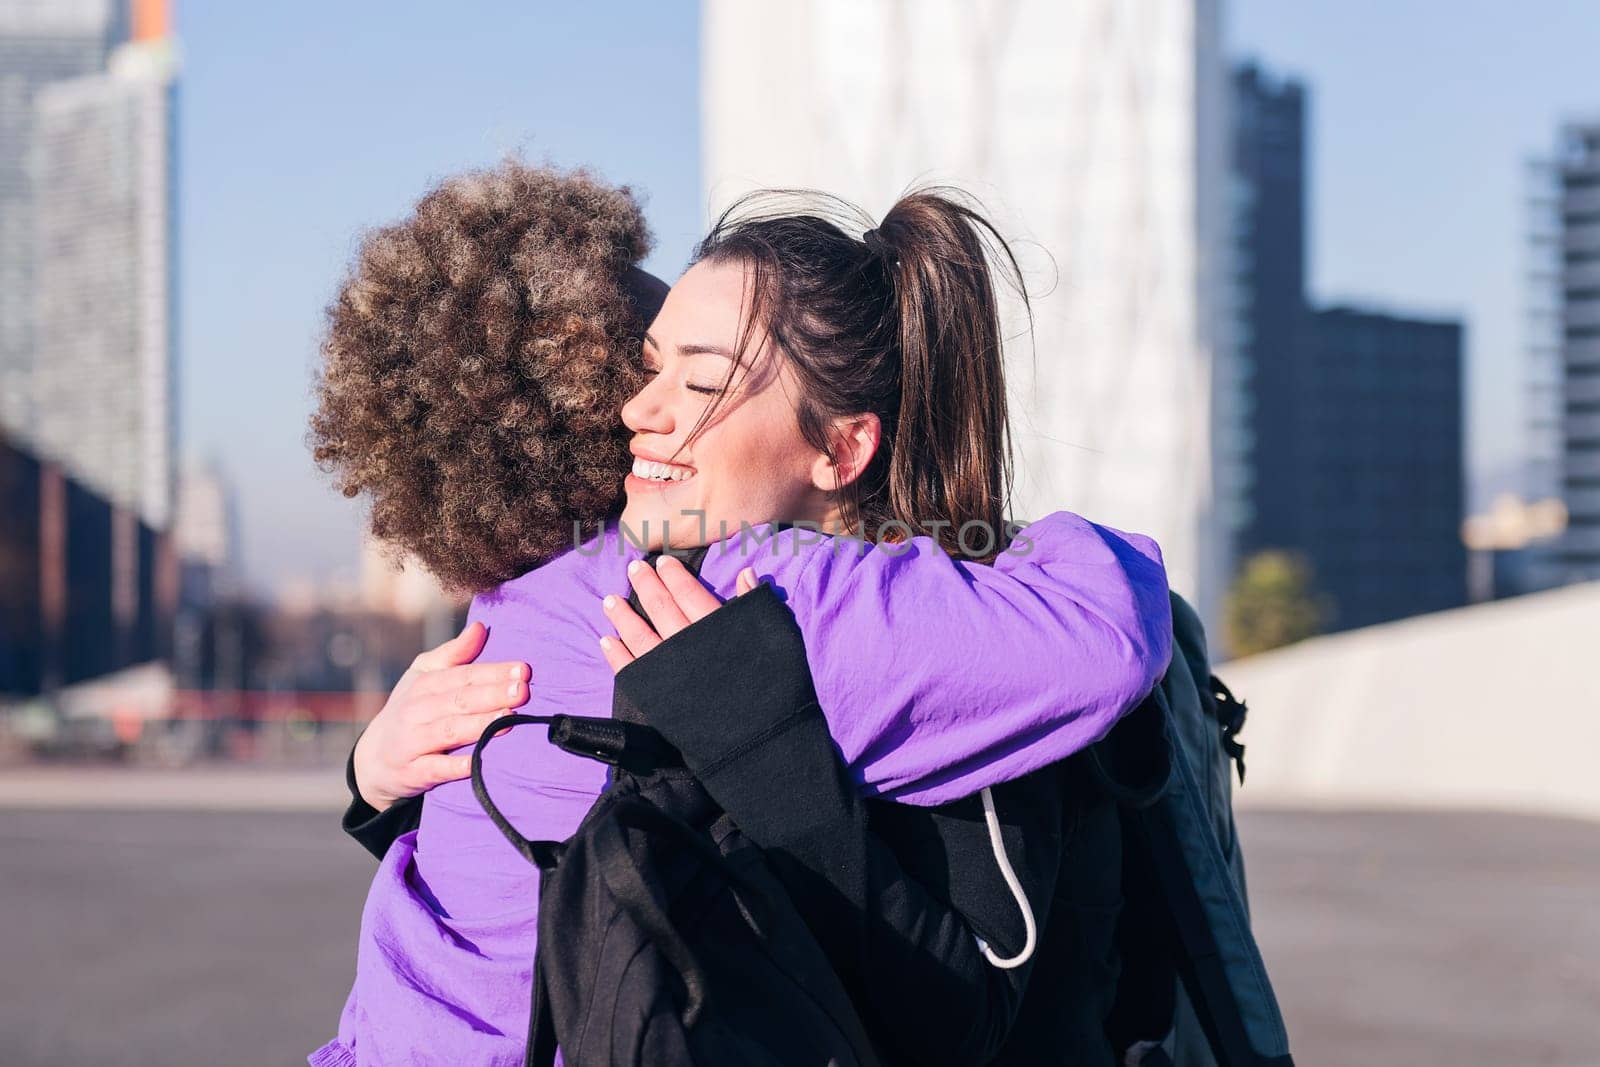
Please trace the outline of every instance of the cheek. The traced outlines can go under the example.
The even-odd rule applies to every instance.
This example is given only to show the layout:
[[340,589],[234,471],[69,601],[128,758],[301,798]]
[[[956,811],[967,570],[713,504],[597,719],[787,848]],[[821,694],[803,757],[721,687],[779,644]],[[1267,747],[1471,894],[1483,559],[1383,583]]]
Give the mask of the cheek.
[[754,420],[737,417],[729,419],[707,431],[698,450],[701,456],[700,467],[702,474],[710,473],[705,489],[720,499],[731,504],[744,500],[759,492],[771,475],[771,455],[759,426]]
[[740,448],[745,471],[756,474],[760,481],[759,492],[768,499],[786,503],[810,487],[811,464],[816,453],[800,434],[793,409],[780,394],[779,403],[763,405]]
[[811,492],[812,467],[817,453],[800,433],[793,401],[794,383],[773,381],[706,430],[695,453],[702,477],[709,474],[700,490],[702,504],[714,514],[744,518],[804,518],[805,497]]
[[793,478],[783,434],[776,432],[766,405],[751,401],[742,405],[733,413],[707,430],[696,448],[697,462],[704,482],[702,490],[712,508],[732,510],[745,517],[766,512],[771,503],[784,497]]

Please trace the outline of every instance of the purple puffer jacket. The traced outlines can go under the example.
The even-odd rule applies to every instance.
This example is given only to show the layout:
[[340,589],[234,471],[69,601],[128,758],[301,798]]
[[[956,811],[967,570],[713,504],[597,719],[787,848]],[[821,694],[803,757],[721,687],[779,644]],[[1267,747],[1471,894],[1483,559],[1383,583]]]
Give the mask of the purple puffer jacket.
[[[748,529],[711,547],[700,574],[724,598],[733,594],[737,571],[748,565],[785,595],[800,625],[820,702],[840,754],[865,794],[933,807],[1061,760],[1099,739],[1156,684],[1170,658],[1171,624],[1166,576],[1156,543],[1061,512],[1030,524],[991,567],[950,558],[930,537],[885,547],[798,530]],[[466,780],[429,791],[418,831],[399,837],[380,864],[363,913],[355,981],[335,1040],[311,1055],[312,1066],[523,1063],[537,919],[538,876],[483,814]],[[645,555],[611,524],[600,537],[475,600],[469,615],[489,627],[481,660],[523,660],[533,669],[526,714],[609,715],[613,678],[598,649],[598,638],[613,632],[600,607],[604,594],[627,595],[626,564]],[[531,840],[569,837],[606,784],[606,767],[549,746],[542,727],[521,727],[485,752],[485,783],[519,831]]]

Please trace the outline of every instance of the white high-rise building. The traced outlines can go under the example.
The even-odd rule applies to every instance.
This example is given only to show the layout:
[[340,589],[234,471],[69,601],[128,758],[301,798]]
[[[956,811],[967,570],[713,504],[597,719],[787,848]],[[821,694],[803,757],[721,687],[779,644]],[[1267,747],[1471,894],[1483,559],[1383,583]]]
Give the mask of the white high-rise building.
[[200,564],[216,572],[229,572],[239,565],[237,502],[233,489],[228,479],[214,463],[191,460],[183,466],[177,487],[173,531],[176,550],[183,561]]
[[175,206],[174,49],[155,2],[135,5],[136,39],[112,54],[107,72],[48,85],[37,94],[35,128],[35,251],[33,397],[33,437],[42,455],[59,461],[87,485],[158,530],[170,525],[175,477]]
[[1213,622],[1229,567],[1228,522],[1215,502],[1237,477],[1226,442],[1242,415],[1226,330],[1226,84],[1216,0],[767,0],[705,0],[703,8],[703,174],[713,214],[754,186],[810,187],[841,195],[879,218],[908,185],[954,183],[978,197],[1021,255],[1035,296],[1035,343],[1014,343],[1008,355],[1019,466],[1013,514],[1032,518],[1061,507],[1160,540],[1173,584]]
[[35,182],[32,170],[37,93],[49,84],[103,70],[114,40],[122,31],[126,11],[120,0],[0,0],[0,432],[25,442],[31,437],[34,291]]

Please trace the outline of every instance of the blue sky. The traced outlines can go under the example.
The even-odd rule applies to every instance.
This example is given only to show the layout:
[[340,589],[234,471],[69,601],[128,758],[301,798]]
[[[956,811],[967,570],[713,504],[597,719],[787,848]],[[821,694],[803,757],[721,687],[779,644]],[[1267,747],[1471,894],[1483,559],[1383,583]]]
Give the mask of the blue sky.
[[[521,150],[529,159],[588,165],[643,192],[659,244],[651,267],[670,277],[680,268],[702,222],[698,141],[698,6],[690,0],[594,4],[466,1],[457,4],[352,2],[196,3],[178,6],[184,65],[180,107],[182,356],[180,409],[185,452],[216,460],[238,487],[246,573],[263,586],[297,575],[325,576],[353,565],[357,506],[334,495],[310,464],[303,437],[320,316],[363,228],[396,218],[438,177]],[[1474,466],[1486,472],[1508,464],[1517,447],[1523,159],[1549,145],[1563,116],[1600,115],[1600,7],[1548,0],[1532,5],[1460,0],[1236,0],[1226,7],[1230,50],[1307,81],[1311,95],[1310,281],[1318,297],[1468,320]]]
[[1562,119],[1600,117],[1600,5],[1584,0],[1546,0],[1522,4],[1491,0],[1237,0],[1228,7],[1232,52],[1259,57],[1269,69],[1302,77],[1310,91],[1309,285],[1319,300],[1361,302],[1411,312],[1459,316],[1467,322],[1469,455],[1480,490],[1500,487],[1520,448],[1526,212],[1524,165],[1533,155],[1550,154]]
[[651,266],[670,278],[680,270],[701,224],[698,159],[698,19],[694,3],[337,3],[281,0],[270,4],[187,2],[178,9],[183,66],[180,107],[181,307],[180,433],[185,452],[216,461],[238,488],[246,576],[262,586],[300,575],[323,577],[354,565],[358,506],[337,496],[312,466],[305,443],[311,371],[324,307],[352,254],[360,230],[401,216],[437,178],[520,151],[529,159],[587,165],[642,192],[659,243]]

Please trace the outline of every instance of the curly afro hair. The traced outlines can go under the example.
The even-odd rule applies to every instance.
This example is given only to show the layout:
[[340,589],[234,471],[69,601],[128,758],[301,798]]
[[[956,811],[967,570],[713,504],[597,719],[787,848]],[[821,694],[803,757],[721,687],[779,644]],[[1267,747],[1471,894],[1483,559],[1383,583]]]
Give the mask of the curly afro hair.
[[478,593],[524,572],[571,546],[577,529],[591,527],[618,511],[630,458],[619,408],[641,385],[639,339],[646,324],[630,295],[629,278],[652,244],[640,207],[628,188],[609,186],[583,170],[568,172],[508,161],[494,168],[451,177],[426,195],[409,218],[368,234],[328,314],[310,436],[315,459],[347,497],[369,495],[371,533],[396,550],[411,553],[451,590]]

